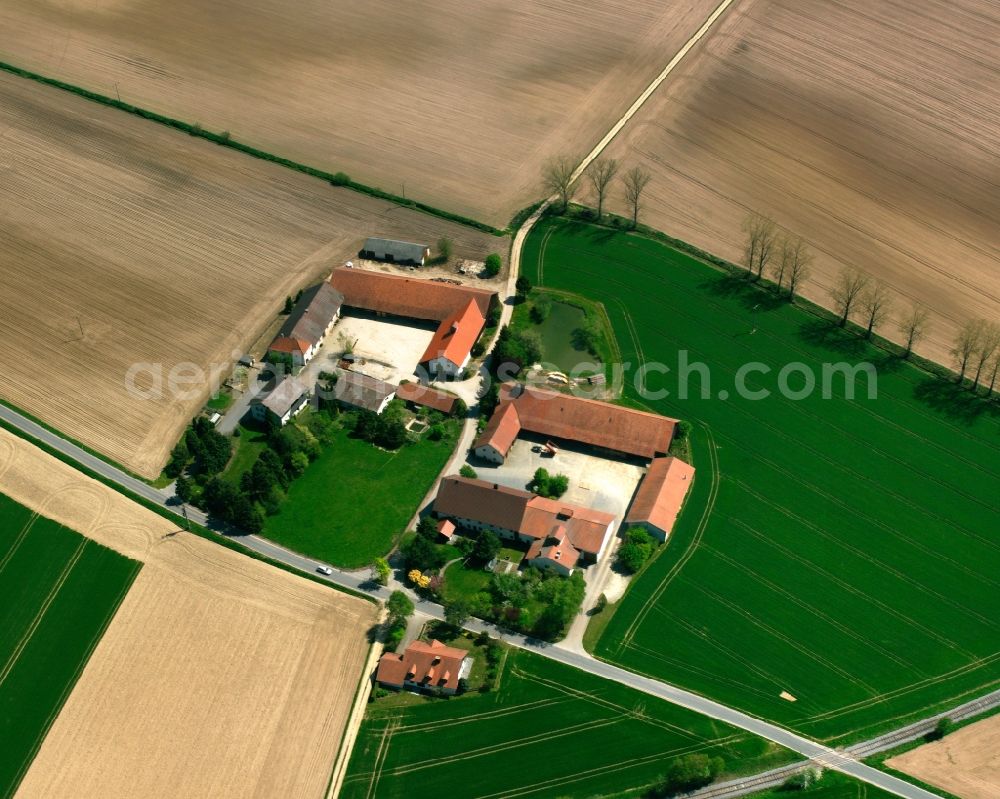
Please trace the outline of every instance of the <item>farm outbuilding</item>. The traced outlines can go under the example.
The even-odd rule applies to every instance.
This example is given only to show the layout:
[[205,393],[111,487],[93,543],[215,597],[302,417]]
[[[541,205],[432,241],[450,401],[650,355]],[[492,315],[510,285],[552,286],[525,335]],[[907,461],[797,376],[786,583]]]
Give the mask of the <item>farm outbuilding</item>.
[[695,469],[685,462],[673,456],[653,460],[640,485],[626,519],[626,524],[645,527],[650,534],[662,541],[666,540],[682,507],[693,480]]
[[381,414],[389,403],[395,396],[396,387],[389,383],[361,373],[350,371],[338,373],[338,379],[333,388],[333,398],[344,405]]
[[258,421],[271,421],[283,426],[307,406],[309,393],[307,387],[302,382],[291,376],[286,376],[262,401],[252,404],[250,408],[251,416]]
[[332,285],[325,281],[305,290],[294,305],[291,312],[268,349],[268,353],[291,356],[293,366],[303,366],[312,359],[324,339],[339,317],[344,298]]
[[368,259],[403,265],[423,266],[426,260],[430,255],[430,247],[425,244],[378,238],[368,238],[359,253],[359,257]]

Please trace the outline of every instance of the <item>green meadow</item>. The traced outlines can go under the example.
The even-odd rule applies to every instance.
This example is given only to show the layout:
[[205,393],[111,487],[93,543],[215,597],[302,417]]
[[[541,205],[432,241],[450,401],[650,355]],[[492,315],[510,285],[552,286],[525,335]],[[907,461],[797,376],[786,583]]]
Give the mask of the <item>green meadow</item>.
[[142,564],[127,559],[31,511],[0,494],[0,742],[0,797],[12,796],[46,734]]
[[[551,218],[532,231],[523,256],[523,272],[535,283],[604,302],[629,369],[624,400],[691,422],[695,483],[667,547],[631,586],[596,645],[597,656],[695,691],[823,740],[840,742],[865,737],[995,688],[1000,682],[1000,418],[993,407],[869,344],[854,333],[649,238]],[[870,399],[863,376],[851,400],[843,376],[830,378],[830,397],[821,396],[823,364],[870,362],[877,371],[877,397]],[[672,371],[652,374],[646,386],[670,395],[642,396],[631,381],[638,363],[661,362]],[[793,392],[806,387],[806,371],[816,376],[817,390],[795,399],[781,394],[778,373],[789,363],[798,363],[786,384]],[[681,351],[690,363],[705,363],[709,377],[692,373],[686,400],[678,395]],[[736,376],[751,361],[759,365],[743,377],[752,397],[738,395]]]
[[790,753],[749,734],[633,690],[523,651],[510,650],[500,673],[498,690],[447,699],[428,699],[408,705],[375,700],[370,706],[357,739],[341,796],[345,799],[396,797],[436,799],[441,796],[486,799],[563,796],[639,796],[664,773],[674,757],[699,752],[724,758],[728,770],[749,773],[795,759]]

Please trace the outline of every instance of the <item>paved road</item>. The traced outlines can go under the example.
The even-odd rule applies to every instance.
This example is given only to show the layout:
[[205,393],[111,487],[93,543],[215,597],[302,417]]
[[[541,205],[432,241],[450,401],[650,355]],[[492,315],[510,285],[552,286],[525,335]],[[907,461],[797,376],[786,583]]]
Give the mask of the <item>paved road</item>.
[[[505,634],[478,620],[472,620],[467,626],[474,631],[487,630],[510,644],[700,713],[720,720],[782,745],[816,762],[908,799],[932,799],[937,795],[856,761],[847,753],[829,748],[785,729],[669,684],[656,681],[595,659],[588,654],[520,636]],[[169,490],[156,489],[72,444],[5,406],[0,406],[0,418],[108,480],[137,495],[158,504],[203,526],[211,526],[205,514],[195,508],[176,504]],[[688,52],[707,32],[734,0],[723,0],[709,18],[578,166],[574,173],[575,180],[602,151]],[[385,588],[372,585],[367,571],[346,572],[331,568],[333,573],[324,579],[339,586],[371,594],[384,600],[392,589],[401,588],[413,597],[417,612],[427,618],[443,619],[442,607],[418,597],[397,582]],[[294,568],[313,573],[323,564],[290,551],[258,536],[239,536],[237,540],[248,548]],[[549,204],[551,197],[526,222],[516,233],[512,248],[507,298],[513,295],[524,241]],[[467,420],[455,455],[449,463],[450,468],[456,457],[463,457],[474,422]],[[504,302],[502,323],[508,323],[512,311],[512,304]]]
[[[467,625],[473,631],[488,630],[510,644],[587,672],[622,684],[672,703],[725,722],[780,744],[816,762],[908,799],[932,799],[935,794],[856,761],[849,754],[826,747],[783,728],[677,687],[633,673],[580,652],[517,635],[506,634],[475,619]],[[196,508],[173,504],[168,491],[156,489],[98,458],[5,406],[0,406],[0,418],[112,482],[131,492],[205,526],[209,520]],[[294,568],[313,573],[323,564],[290,551],[258,536],[239,536],[236,540],[248,548]],[[367,571],[348,572],[332,568],[332,574],[325,579],[339,586],[367,593],[384,600],[396,585],[385,588],[371,585]],[[405,589],[413,598],[418,612],[428,618],[443,619],[443,608],[417,596]]]

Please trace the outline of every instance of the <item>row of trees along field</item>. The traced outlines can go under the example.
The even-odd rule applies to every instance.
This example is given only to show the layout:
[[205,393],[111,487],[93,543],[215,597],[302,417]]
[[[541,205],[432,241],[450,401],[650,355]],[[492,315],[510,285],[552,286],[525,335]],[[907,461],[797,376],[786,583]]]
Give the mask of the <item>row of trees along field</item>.
[[[909,358],[916,344],[926,336],[931,322],[930,309],[913,302],[898,310],[895,298],[887,284],[856,268],[846,267],[840,271],[829,291],[839,326],[845,329],[850,321],[862,328],[864,337],[868,339],[891,323],[901,336],[902,358]],[[775,222],[768,217],[752,212],[742,225],[745,234],[744,275],[748,280],[770,279],[779,293],[792,300],[803,283],[809,278],[813,255],[800,237],[780,234]],[[994,391],[1000,367],[1000,323],[979,319],[970,319],[960,329],[955,339],[952,352],[957,370],[957,384],[967,383],[975,394],[982,388],[987,396]]]
[[[652,178],[651,174],[639,165],[622,172],[619,160],[612,158],[600,158],[594,160],[587,169],[586,175],[596,206],[597,219],[602,218],[604,204],[612,190],[615,179],[619,179],[622,196],[631,212],[632,228],[637,227],[643,194]],[[558,210],[565,211],[577,192],[579,181],[573,177],[579,160],[568,156],[559,156],[549,160],[543,167],[542,184],[548,195],[558,197],[560,206]]]

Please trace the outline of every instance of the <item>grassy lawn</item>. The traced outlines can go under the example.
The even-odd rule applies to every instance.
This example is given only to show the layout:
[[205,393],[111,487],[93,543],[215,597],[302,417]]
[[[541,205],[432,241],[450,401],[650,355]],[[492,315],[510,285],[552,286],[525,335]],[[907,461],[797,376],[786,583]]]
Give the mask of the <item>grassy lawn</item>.
[[394,452],[385,451],[359,439],[351,438],[343,428],[337,432],[335,439],[291,486],[279,513],[267,519],[263,535],[297,552],[347,568],[362,567],[388,552],[404,530],[421,501],[453,451],[459,427],[457,420],[444,421],[446,436],[440,441],[434,442],[425,437]]
[[[598,655],[637,671],[663,678],[816,738],[839,742],[865,737],[998,687],[1000,670],[1000,414],[979,411],[957,390],[797,307],[793,307],[653,240],[547,219],[530,236],[523,259],[526,277],[539,284],[539,251],[544,247],[544,284],[601,298],[608,310],[626,362],[663,362],[673,371],[650,380],[650,389],[670,389],[668,397],[642,399],[629,378],[625,398],[694,423],[691,444],[697,475],[685,509],[667,546],[627,591],[596,648]],[[878,367],[877,399],[869,399],[862,380],[855,400],[845,398],[844,379],[835,380],[828,400],[819,391],[796,401],[779,393],[776,375],[785,364],[800,361],[820,376],[822,363],[867,361]],[[676,378],[681,350],[709,367],[713,384],[706,399],[696,372],[685,400],[678,395]],[[733,376],[747,362],[760,362],[772,370],[747,376],[746,387],[772,391],[764,400],[735,396]],[[783,690],[798,698],[794,703],[778,697]]]
[[0,741],[0,796],[10,796],[25,773],[45,735],[141,566],[47,519],[0,495],[0,665]]
[[763,740],[656,699],[524,651],[510,650],[497,691],[400,707],[370,705],[354,749],[341,796],[347,799],[383,797],[432,798],[448,795],[491,797],[536,796],[637,796],[660,776],[673,758],[694,750],[724,757],[728,767],[746,773],[789,761],[788,753]]
[[227,389],[223,389],[217,394],[213,396],[207,401],[206,406],[210,411],[224,413],[232,404],[234,400],[232,393]]
[[251,468],[261,452],[267,447],[266,436],[260,431],[241,422],[239,426],[240,436],[232,438],[233,454],[222,476],[226,480],[238,485],[243,474]]
[[460,599],[470,599],[479,592],[485,589],[489,583],[492,573],[478,567],[467,568],[463,561],[450,564],[444,574],[445,578],[444,591],[446,600],[453,601]]

